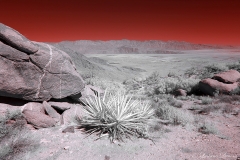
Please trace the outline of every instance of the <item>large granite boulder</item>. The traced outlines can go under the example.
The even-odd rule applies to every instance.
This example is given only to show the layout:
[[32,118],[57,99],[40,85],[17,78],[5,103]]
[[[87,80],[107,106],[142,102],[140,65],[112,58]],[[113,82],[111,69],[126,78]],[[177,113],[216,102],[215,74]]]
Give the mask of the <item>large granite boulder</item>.
[[75,95],[80,93],[84,87],[84,82],[82,78],[77,71],[75,66],[70,58],[68,54],[48,44],[44,43],[31,42],[19,33],[8,27],[2,24],[0,24],[0,85],[0,96],[19,98],[32,101],[47,101],[52,98],[57,99],[61,99],[70,96]]
[[240,84],[236,82],[232,84],[229,84],[223,83],[213,79],[207,78],[208,79],[204,79],[199,82],[199,89],[205,94],[213,96],[218,92],[224,94],[229,94],[234,93],[237,89],[238,91],[239,85]]
[[231,84],[240,80],[240,73],[238,71],[234,70],[229,70],[229,71],[218,73],[220,74],[215,74],[212,79],[214,79],[224,83],[228,83]]

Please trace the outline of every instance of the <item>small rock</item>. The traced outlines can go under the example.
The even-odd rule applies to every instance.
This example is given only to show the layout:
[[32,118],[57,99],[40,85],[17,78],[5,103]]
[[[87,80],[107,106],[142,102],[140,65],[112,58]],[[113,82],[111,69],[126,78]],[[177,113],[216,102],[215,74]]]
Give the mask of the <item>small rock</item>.
[[29,110],[25,110],[24,109],[23,114],[28,123],[32,124],[35,128],[39,129],[40,128],[46,128],[53,127],[56,123],[54,119],[40,112],[37,112]]
[[35,127],[30,124],[27,124],[25,125],[27,129],[28,128],[30,130],[37,130],[34,128]]
[[62,133],[68,133],[66,132],[73,133],[74,133],[74,126],[70,126],[66,127],[66,128],[62,130]]
[[187,96],[187,91],[182,89],[177,89],[179,90],[176,90],[174,94],[176,95],[174,96]]
[[64,150],[69,150],[70,146],[66,146],[65,145]]
[[30,102],[26,104],[21,107],[21,111],[23,112],[25,110],[29,110],[38,112],[45,113],[45,111],[42,103],[34,102]]
[[48,104],[45,100],[43,103],[43,106],[48,115],[57,121],[57,122],[60,121],[60,117],[61,117],[59,113],[53,108],[52,108],[50,104]]
[[104,160],[110,160],[110,156],[105,155],[105,156]]
[[62,112],[66,110],[72,108],[70,107],[74,105],[66,102],[48,102],[48,104],[50,104],[54,109],[62,111]]
[[104,93],[104,91],[97,87],[90,85],[86,85],[82,92],[76,95],[72,96],[71,97],[71,98],[77,101],[78,101],[82,102],[80,101],[86,98],[86,97],[100,95]]
[[74,124],[78,124],[77,119],[76,121],[76,117],[82,118],[85,114],[84,110],[82,105],[76,105],[67,110],[63,112],[63,114],[61,116],[61,124],[68,125]]

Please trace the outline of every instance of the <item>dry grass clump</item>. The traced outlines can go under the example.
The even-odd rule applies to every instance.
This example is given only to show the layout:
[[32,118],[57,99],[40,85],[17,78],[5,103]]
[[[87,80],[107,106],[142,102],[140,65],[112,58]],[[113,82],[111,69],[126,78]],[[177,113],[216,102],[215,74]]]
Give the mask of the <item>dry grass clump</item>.
[[226,104],[222,109],[222,113],[225,114],[233,115],[237,116],[240,112],[240,108],[239,108],[235,106],[230,104]]
[[86,129],[86,132],[90,134],[94,133],[98,133],[99,137],[108,136],[111,142],[114,140],[118,140],[123,141],[124,136],[125,137],[129,138],[131,135],[141,137],[146,137],[148,128],[148,122],[150,122],[153,117],[154,111],[151,107],[149,103],[138,100],[133,100],[123,92],[118,92],[114,94],[105,92],[104,97],[90,97],[86,99],[87,105],[83,108],[88,115],[81,120],[80,121],[80,126]]
[[228,64],[227,66],[229,69],[233,69],[238,71],[239,73],[240,71],[240,60],[237,62],[232,64]]
[[187,70],[186,69],[185,75],[189,76],[189,77],[194,75],[195,76],[198,78],[203,79],[207,78],[211,78],[213,75],[218,73],[221,72],[229,70],[229,66],[228,68],[226,64],[210,64],[212,65],[208,65],[203,68],[199,68],[193,67]]
[[219,132],[215,125],[209,121],[204,121],[203,123],[199,125],[198,131],[204,134],[216,134],[214,135],[219,134]]
[[177,100],[173,97],[169,97],[168,99],[168,103],[172,106],[179,108],[182,108],[183,104],[183,103],[178,100]]
[[[36,149],[39,145],[39,144],[38,140],[33,139],[28,132],[28,131],[25,127],[26,122],[22,115],[20,111],[16,111],[12,112],[7,112],[5,116],[0,118],[0,159],[9,160],[13,159],[26,152],[30,150]],[[15,122],[12,124],[8,124],[9,120]]]
[[207,105],[208,104],[212,104],[213,103],[213,99],[211,97],[207,96],[208,97],[202,97],[200,98],[202,102],[202,104]]
[[177,76],[179,77],[164,77],[164,78],[159,76],[158,77],[156,73],[154,73],[144,81],[143,84],[145,86],[146,92],[149,96],[157,95],[162,94],[174,94],[174,92],[178,89],[182,89],[187,91],[187,93],[194,93],[198,91],[198,84],[200,80],[201,79],[196,79],[183,77]]
[[240,102],[240,95],[219,95],[215,98],[218,99],[219,102],[233,104],[237,104],[235,103]]
[[211,105],[204,106],[200,105],[194,105],[189,108],[189,110],[191,110],[196,111],[194,112],[200,114],[204,115],[207,115],[211,113],[212,112],[220,112],[221,110],[224,106],[224,104],[215,104]]
[[238,115],[240,113],[240,109],[237,107],[233,105],[225,103],[217,103],[219,104],[214,104],[205,106],[199,105],[194,105],[189,108],[189,110],[193,110],[194,112],[198,114],[207,115],[211,113],[215,113],[232,115]]
[[155,116],[159,118],[160,119],[169,121],[169,123],[176,125],[180,125],[180,124],[184,126],[188,124],[190,124],[194,122],[194,115],[191,113],[187,111],[185,111],[181,109],[174,107],[165,102],[159,102],[157,103],[153,103],[153,106],[155,110]]
[[124,90],[124,85],[119,82],[117,82],[113,80],[108,80],[102,79],[96,76],[94,77],[87,80],[89,81],[86,81],[86,85],[87,84],[91,85],[96,86],[103,90],[108,89],[109,91],[113,91],[115,92],[120,89],[123,90]]

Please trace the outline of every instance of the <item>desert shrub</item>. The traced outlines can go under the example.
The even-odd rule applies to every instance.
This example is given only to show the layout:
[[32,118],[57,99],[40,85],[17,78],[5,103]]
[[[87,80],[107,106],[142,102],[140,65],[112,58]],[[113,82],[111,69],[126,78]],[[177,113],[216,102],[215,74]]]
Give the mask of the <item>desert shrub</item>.
[[84,80],[90,79],[95,77],[94,73],[92,72],[88,72],[86,73],[82,73],[81,76]]
[[201,97],[202,104],[204,104],[204,105],[213,103],[213,99],[212,98],[207,96],[208,97]]
[[198,131],[204,134],[219,134],[219,132],[217,128],[216,128],[214,124],[208,121],[205,121],[201,124],[200,125],[198,129]]
[[148,123],[152,119],[154,112],[149,103],[138,100],[133,100],[123,92],[120,91],[116,93],[108,93],[106,91],[103,97],[88,97],[86,100],[87,103],[84,109],[87,114],[88,115],[79,121],[81,127],[86,129],[86,132],[90,134],[96,132],[97,132],[101,139],[103,134],[108,135],[110,141],[117,140],[123,141],[123,137],[130,137],[131,135],[136,136],[147,136]]
[[230,104],[226,104],[222,109],[222,113],[225,114],[238,115],[240,113],[240,109]]
[[197,105],[195,104],[191,106],[187,109],[190,110],[194,110],[192,111],[199,110],[200,110],[204,107],[201,105]]
[[180,100],[185,101],[190,99],[189,96],[177,96],[176,99]]
[[227,103],[232,104],[235,102],[240,102],[240,95],[220,95],[215,98],[218,99],[219,102]]
[[187,91],[189,93],[195,93],[198,88],[198,84],[200,80],[198,79],[191,79],[189,78],[187,79],[183,77],[179,77],[175,78],[171,77],[166,77],[168,78],[162,78],[158,80],[158,82],[151,86],[151,85],[146,87],[146,92],[147,90],[148,95],[163,94],[172,94],[178,89],[183,89]]
[[169,97],[168,100],[168,101],[170,105],[175,107],[180,108],[183,106],[183,103],[177,100],[173,97]]
[[210,78],[215,74],[216,74],[220,72],[227,71],[228,69],[228,67],[224,64],[211,64],[213,65],[208,65],[202,68],[199,68],[193,67],[185,71],[184,75],[186,75],[190,77],[190,76],[194,75],[198,76],[196,77],[200,79]]
[[223,103],[217,103],[219,104],[215,104],[209,107],[210,112],[216,112],[225,114],[238,115],[240,111],[240,109],[234,106],[234,105]]
[[159,73],[157,72],[153,72],[150,76],[146,78],[145,83],[148,85],[153,85],[158,83],[158,82],[161,78]]
[[125,90],[124,87],[124,85],[118,82],[116,82],[112,80],[105,80],[100,78],[96,76],[92,78],[91,77],[89,84],[95,86],[96,86],[102,89],[103,90],[109,89],[107,90],[110,91],[116,92],[118,90]]
[[239,73],[240,71],[240,60],[237,62],[232,64],[228,64],[227,66],[229,69],[233,69],[238,71]]
[[209,78],[210,78],[215,74],[225,71],[229,70],[228,69],[224,64],[214,64],[212,65],[208,65],[204,67],[199,76],[200,79]]
[[206,106],[198,105],[194,105],[189,108],[189,110],[192,110],[199,114],[207,115],[211,113],[212,112],[221,112],[223,108],[223,107],[226,105],[221,103],[219,104],[214,104]]
[[[39,146],[39,144],[38,140],[32,138],[32,137],[28,132],[28,131],[25,127],[26,122],[22,115],[20,111],[16,111],[12,112],[7,112],[5,116],[0,118],[0,159],[9,160],[13,159],[26,152],[35,149]],[[14,124],[7,124],[8,120],[9,122],[10,120],[15,121]]]
[[168,120],[171,124],[178,125],[180,124],[184,126],[189,123],[192,123],[194,120],[194,115],[187,111],[182,110],[178,108],[172,106],[166,103],[153,103],[153,106],[155,110],[155,116],[159,118],[160,119],[164,120]]
[[215,64],[211,65],[205,66],[205,70],[209,73],[215,73],[215,74],[220,72],[228,70],[228,69],[225,65],[221,64]]
[[195,75],[199,75],[200,71],[198,68],[194,67],[191,68],[186,70],[184,74],[185,75],[189,77]]
[[168,75],[168,77],[177,77],[177,74],[174,72],[169,72]]

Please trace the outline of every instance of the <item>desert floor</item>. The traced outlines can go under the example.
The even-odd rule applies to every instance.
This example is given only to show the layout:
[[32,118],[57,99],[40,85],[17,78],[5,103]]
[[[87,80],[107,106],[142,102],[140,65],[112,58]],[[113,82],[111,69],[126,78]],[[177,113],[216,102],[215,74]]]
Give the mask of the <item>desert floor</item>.
[[[62,133],[63,126],[45,129],[34,130],[30,133],[32,138],[39,139],[40,143],[39,147],[20,156],[18,159],[60,160],[130,160],[134,159],[139,160],[200,160],[236,160],[240,153],[240,114],[235,115],[231,114],[224,114],[221,112],[213,111],[206,115],[200,115],[199,117],[205,120],[209,121],[215,125],[217,132],[214,134],[203,134],[191,125],[184,126],[178,125],[170,125],[158,124],[160,129],[152,129],[149,133],[153,140],[138,138],[126,139],[124,143],[116,141],[112,143],[106,138],[95,140],[98,136],[94,135],[88,136],[81,131],[76,129],[74,133]],[[167,76],[169,72],[179,75],[183,74],[187,69],[198,66],[202,67],[211,64],[218,64],[233,63],[240,59],[240,51],[236,50],[203,50],[199,51],[186,51],[182,54],[93,54],[84,55],[89,58],[96,57],[106,60],[108,64],[118,67],[128,66],[145,70],[144,72],[141,72],[135,77],[144,79],[155,71],[159,72],[160,76]],[[195,105],[208,106],[209,104],[201,104],[201,100],[193,97],[186,100],[178,99],[183,105],[181,110],[188,112],[191,107]],[[231,105],[240,111],[240,103],[236,100],[232,105],[224,102],[220,105]],[[212,104],[220,103],[218,98],[213,98]],[[131,76],[125,78],[128,79],[133,77]]]
[[140,74],[143,78],[150,75],[155,71],[159,72],[161,76],[166,76],[170,72],[176,73],[178,75],[183,74],[186,69],[191,69],[189,68],[198,66],[201,67],[212,64],[224,64],[234,62],[240,58],[240,50],[235,50],[237,49],[231,50],[220,49],[218,50],[198,50],[182,51],[182,54],[86,54],[85,56],[89,58],[96,57],[106,60],[109,64],[117,67],[128,66],[142,69],[147,71]]

